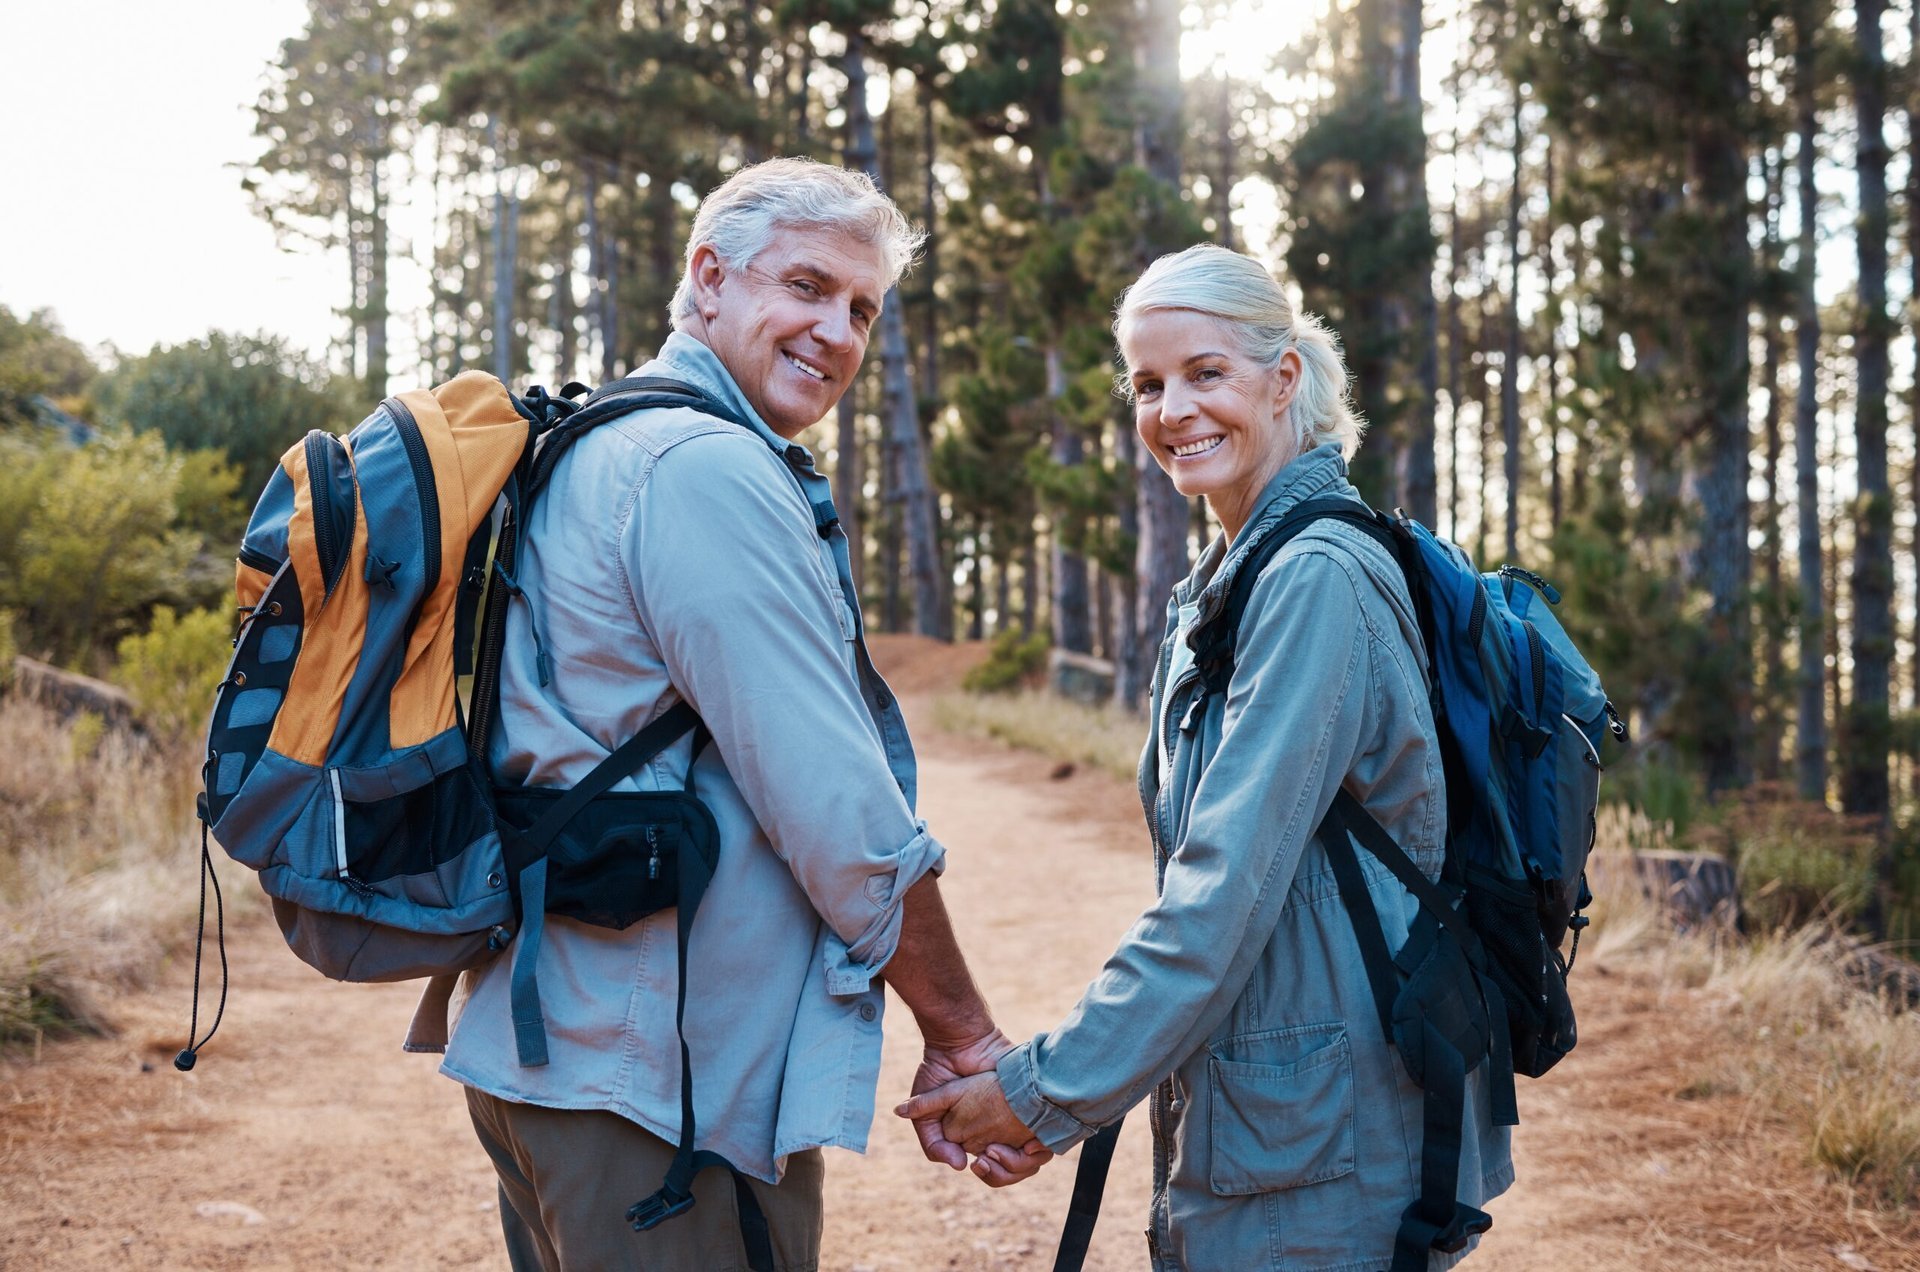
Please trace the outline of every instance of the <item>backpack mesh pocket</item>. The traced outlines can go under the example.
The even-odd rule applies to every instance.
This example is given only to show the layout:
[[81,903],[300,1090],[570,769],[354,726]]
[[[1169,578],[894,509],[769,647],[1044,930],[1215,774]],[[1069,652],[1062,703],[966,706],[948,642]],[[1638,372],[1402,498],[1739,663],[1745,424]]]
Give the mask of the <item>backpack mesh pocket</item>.
[[1470,870],[1467,892],[1468,919],[1487,953],[1487,973],[1504,997],[1515,1071],[1536,1078],[1545,1072],[1574,1046],[1575,1022],[1566,984],[1566,968],[1557,950],[1548,946],[1540,928],[1539,903],[1531,883]]

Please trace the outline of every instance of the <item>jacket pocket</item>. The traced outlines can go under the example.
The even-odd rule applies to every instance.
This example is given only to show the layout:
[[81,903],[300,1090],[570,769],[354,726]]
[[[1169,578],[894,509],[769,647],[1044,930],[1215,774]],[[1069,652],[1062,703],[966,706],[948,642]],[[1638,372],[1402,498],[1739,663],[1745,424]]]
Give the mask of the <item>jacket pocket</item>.
[[1352,1056],[1344,1023],[1334,1023],[1239,1036],[1214,1045],[1207,1060],[1210,1094],[1209,1185],[1216,1196],[1238,1196],[1290,1189],[1337,1179],[1354,1171],[1354,1102]]

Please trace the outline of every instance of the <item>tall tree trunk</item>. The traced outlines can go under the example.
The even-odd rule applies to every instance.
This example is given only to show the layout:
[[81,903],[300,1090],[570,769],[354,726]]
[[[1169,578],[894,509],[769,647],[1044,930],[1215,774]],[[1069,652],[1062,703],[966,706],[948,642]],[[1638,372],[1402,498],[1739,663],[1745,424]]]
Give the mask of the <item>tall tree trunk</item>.
[[1550,132],[1546,146],[1543,181],[1547,215],[1537,234],[1544,282],[1544,337],[1543,368],[1547,406],[1545,424],[1547,451],[1550,529],[1557,534],[1563,518],[1562,464],[1559,449],[1561,433],[1561,395],[1559,338],[1562,316],[1561,301],[1556,291],[1559,279],[1555,245],[1553,202],[1555,194],[1555,148]]
[[1447,502],[1447,534],[1457,542],[1463,537],[1460,520],[1461,458],[1461,429],[1460,425],[1464,334],[1459,293],[1464,238],[1460,221],[1458,164],[1459,142],[1457,127],[1452,136],[1452,193],[1449,208],[1449,246],[1446,306],[1447,356],[1447,390],[1449,425],[1449,478]]
[[1793,750],[1800,797],[1826,802],[1826,582],[1820,539],[1820,309],[1814,290],[1820,191],[1814,182],[1814,147],[1818,142],[1818,117],[1814,103],[1814,18],[1811,0],[1800,0],[1793,8],[1793,106],[1800,149],[1794,165],[1799,179],[1799,246],[1795,260],[1795,314],[1793,318],[1793,359],[1800,377],[1793,398],[1793,476],[1797,482],[1799,543],[1799,705],[1793,726]]
[[[1910,267],[1910,307],[1920,306],[1920,4],[1909,2],[1909,60],[1906,83],[1907,99],[1908,176],[1906,204],[1908,227],[1907,241]],[[1910,390],[1909,419],[1915,435],[1916,451],[1920,453],[1920,312],[1909,318],[1916,370]],[[1909,679],[1909,707],[1920,711],[1920,623],[1914,631],[1915,651]],[[1910,477],[1910,505],[1920,511],[1920,454],[1916,454]],[[1912,547],[1916,570],[1920,578],[1920,525],[1916,526]]]
[[924,281],[926,298],[923,307],[922,357],[923,367],[920,387],[923,397],[930,402],[940,403],[940,304],[936,289],[939,273],[939,225],[935,163],[937,155],[937,99],[933,87],[925,76],[917,81],[922,130],[922,226],[926,236],[918,272]]
[[1521,421],[1518,376],[1523,353],[1520,314],[1520,227],[1524,140],[1523,100],[1516,82],[1513,106],[1511,156],[1513,171],[1509,194],[1507,229],[1508,278],[1505,338],[1501,377],[1501,408],[1503,435],[1503,469],[1505,484],[1505,544],[1507,561],[1519,561],[1518,533],[1522,467],[1523,430]]
[[[1135,152],[1144,170],[1170,190],[1181,190],[1182,87],[1179,74],[1180,0],[1136,0],[1140,10],[1136,54],[1142,78]],[[1188,570],[1187,502],[1143,446],[1135,449],[1137,540],[1135,571],[1138,583],[1135,620],[1137,632],[1158,634],[1166,600]],[[1151,677],[1154,654],[1152,639],[1138,639],[1132,644],[1136,660],[1122,701],[1135,702]],[[1181,244],[1142,242],[1139,263],[1143,268],[1152,258]]]
[[[1765,498],[1761,515],[1764,586],[1765,697],[1760,711],[1757,745],[1758,774],[1764,781],[1779,781],[1785,720],[1785,622],[1780,482],[1783,448],[1781,374],[1782,352],[1780,309],[1769,287],[1769,298],[1761,307],[1763,353],[1762,386],[1764,393]],[[1763,267],[1770,278],[1778,273],[1781,257],[1780,220],[1784,194],[1785,165],[1783,152],[1774,151],[1765,164],[1767,199],[1763,245]]]
[[862,583],[865,563],[862,448],[858,427],[857,402],[861,380],[857,375],[837,405],[836,461],[833,482],[836,509],[847,540],[856,592]]
[[370,398],[378,399],[386,397],[389,377],[388,330],[389,323],[388,280],[389,230],[387,201],[383,181],[384,156],[376,154],[368,158],[369,195],[368,230],[368,284],[364,319],[367,349],[367,385]]
[[1233,82],[1223,71],[1219,83],[1218,115],[1217,119],[1218,135],[1215,151],[1215,170],[1210,177],[1212,212],[1215,223],[1214,241],[1230,250],[1235,246],[1231,218],[1231,190],[1233,185],[1236,150],[1232,134],[1233,122]]
[[[914,603],[915,630],[922,635],[951,640],[953,619],[945,603],[940,574],[939,514],[936,495],[929,480],[912,380],[911,351],[907,345],[905,321],[896,287],[883,300],[879,330],[883,425],[898,454],[898,489]],[[878,155],[872,119],[866,107],[867,75],[864,58],[865,40],[857,33],[850,33],[841,67],[848,80],[846,104],[849,144],[848,163],[879,182]]]
[[1418,136],[1419,146],[1395,169],[1389,184],[1398,205],[1405,207],[1407,219],[1420,235],[1423,247],[1417,265],[1406,280],[1411,292],[1407,303],[1408,346],[1414,357],[1414,380],[1418,390],[1416,399],[1405,406],[1403,458],[1399,484],[1405,509],[1416,519],[1431,526],[1437,517],[1436,420],[1438,389],[1438,315],[1433,286],[1434,250],[1426,176],[1428,157],[1421,82],[1421,45],[1424,28],[1423,0],[1398,0],[1398,49],[1390,99],[1411,115],[1410,136]]
[[1689,193],[1711,238],[1711,281],[1698,293],[1701,310],[1691,316],[1708,451],[1699,490],[1702,515],[1700,565],[1709,596],[1710,665],[1706,669],[1716,709],[1702,723],[1703,774],[1709,794],[1744,787],[1752,782],[1753,692],[1749,470],[1751,446],[1749,412],[1751,275],[1746,154],[1740,131],[1750,92],[1743,11],[1709,18],[1700,44],[1712,51],[1710,78],[1702,87],[1712,105],[1697,112],[1689,128]]
[[[1118,575],[1117,584],[1119,595],[1112,611],[1113,624],[1109,642],[1110,658],[1114,666],[1114,702],[1125,710],[1139,710],[1150,685],[1154,654],[1141,655],[1140,645],[1158,636],[1159,628],[1143,629],[1139,574],[1130,571]],[[1113,432],[1113,456],[1116,469],[1123,474],[1135,471],[1137,444],[1131,421],[1118,413]],[[1139,501],[1122,497],[1115,510],[1119,541],[1138,543]],[[1143,638],[1143,631],[1151,631],[1153,636]]]
[[[1068,541],[1079,527],[1071,523],[1077,519],[1070,511],[1060,510],[1052,518],[1051,600],[1052,642],[1056,648],[1087,654],[1092,648],[1087,560]],[[1065,392],[1065,375],[1059,349],[1050,336],[1045,352],[1045,361],[1050,434],[1049,451],[1052,462],[1064,468],[1077,468],[1084,462],[1084,439],[1063,415],[1060,404]]]
[[1892,652],[1892,512],[1886,454],[1889,322],[1886,310],[1887,233],[1886,146],[1883,130],[1887,86],[1881,32],[1882,0],[1856,0],[1856,37],[1859,43],[1854,88],[1858,134],[1859,217],[1857,224],[1858,294],[1855,425],[1859,499],[1852,578],[1852,695],[1843,732],[1842,801],[1847,812],[1884,818],[1888,815],[1889,671]]
[[493,155],[494,187],[492,237],[492,361],[494,375],[505,382],[512,373],[512,334],[515,272],[513,248],[517,230],[517,191],[510,191],[505,146],[497,120],[489,119],[487,129],[489,146]]

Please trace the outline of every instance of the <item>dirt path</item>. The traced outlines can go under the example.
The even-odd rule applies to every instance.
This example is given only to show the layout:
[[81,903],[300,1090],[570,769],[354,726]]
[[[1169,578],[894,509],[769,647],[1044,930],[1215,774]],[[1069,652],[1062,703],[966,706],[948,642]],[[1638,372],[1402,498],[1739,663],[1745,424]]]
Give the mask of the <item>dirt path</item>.
[[[172,1071],[186,998],[179,968],[156,991],[113,1004],[119,1038],[66,1044],[35,1062],[0,1066],[0,1269],[132,1269],[502,1268],[491,1172],[472,1140],[456,1087],[396,1045],[414,1001],[409,988],[332,986],[294,962],[269,926],[256,921],[233,936],[235,988],[219,1039],[193,1075]],[[1625,1269],[1920,1268],[1916,1226],[1850,1210],[1743,1102],[1677,1099],[1689,1056],[1712,1043],[1690,1033],[1688,1004],[1615,971],[1582,981],[1584,1038],[1574,1063],[1521,1091],[1520,1187],[1495,1205],[1496,1229],[1470,1266],[1488,1272],[1547,1266]],[[1004,1027],[1017,1038],[1058,1021],[1150,894],[1150,876],[1136,802],[1126,784],[1085,772],[1056,782],[1034,757],[934,733],[906,683],[923,757],[922,812],[952,851],[946,894],[976,970]],[[1002,1193],[923,1162],[907,1128],[884,1111],[905,1088],[918,1050],[910,1019],[892,1016],[871,1153],[830,1155],[825,1267],[837,1272],[1047,1268],[1072,1179],[1069,1163]],[[1143,1117],[1123,1137],[1090,1267],[1113,1270],[1144,1267],[1141,1231],[1149,1170]]]

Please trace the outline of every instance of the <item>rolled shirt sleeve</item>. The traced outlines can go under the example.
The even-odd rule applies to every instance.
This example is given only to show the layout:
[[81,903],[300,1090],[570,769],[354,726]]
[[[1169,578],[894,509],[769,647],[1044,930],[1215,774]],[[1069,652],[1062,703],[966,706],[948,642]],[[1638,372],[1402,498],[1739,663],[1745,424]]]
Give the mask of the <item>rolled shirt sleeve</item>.
[[723,763],[771,844],[830,929],[826,971],[829,993],[861,993],[890,959],[899,942],[905,892],[924,874],[943,868],[944,850],[916,819],[891,771],[877,727],[860,695],[853,668],[854,613],[827,567],[811,513],[794,479],[763,441],[747,433],[715,432],[683,440],[662,453],[633,508],[620,541],[621,565],[638,620],[660,653],[673,684],[701,715]]
[[1365,715],[1366,633],[1353,581],[1320,551],[1309,549],[1279,557],[1255,585],[1238,642],[1241,659],[1227,691],[1220,742],[1195,790],[1186,830],[1166,864],[1160,897],[1135,923],[1075,1008],[1056,1030],[1041,1034],[1002,1057],[996,1069],[1012,1108],[1050,1150],[1063,1151],[1125,1113],[1208,1039],[1244,989],[1282,911],[1301,856],[1361,746]]

